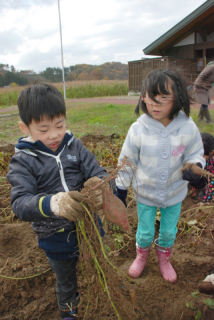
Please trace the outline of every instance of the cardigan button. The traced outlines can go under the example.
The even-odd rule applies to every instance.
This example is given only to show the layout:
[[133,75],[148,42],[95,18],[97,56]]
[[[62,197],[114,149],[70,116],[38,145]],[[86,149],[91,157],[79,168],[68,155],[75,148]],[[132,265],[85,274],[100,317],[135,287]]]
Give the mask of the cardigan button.
[[164,138],[168,136],[168,132],[165,130],[163,130],[161,134],[163,136],[161,137],[165,137]]
[[168,157],[168,153],[166,152],[162,152],[162,157],[163,159],[167,159]]
[[167,176],[165,175],[167,174],[161,173],[160,176],[161,179],[164,180],[165,180]]
[[162,190],[160,191],[159,192],[159,196],[164,197],[166,193]]

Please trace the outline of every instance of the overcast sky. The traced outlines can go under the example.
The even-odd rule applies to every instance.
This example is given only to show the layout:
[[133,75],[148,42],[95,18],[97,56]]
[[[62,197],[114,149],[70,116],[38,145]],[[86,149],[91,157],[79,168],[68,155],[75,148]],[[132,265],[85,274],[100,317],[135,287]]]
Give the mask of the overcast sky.
[[[62,31],[64,66],[80,64],[88,64],[97,65],[111,61],[126,63],[130,61],[141,59],[144,55],[142,50],[166,32],[206,1],[204,0],[111,0],[106,1],[94,0],[60,0],[60,7]],[[33,70],[37,72],[42,71],[49,67],[62,67],[61,60],[61,54],[59,20],[58,0],[0,0],[0,63],[12,65],[19,70]]]

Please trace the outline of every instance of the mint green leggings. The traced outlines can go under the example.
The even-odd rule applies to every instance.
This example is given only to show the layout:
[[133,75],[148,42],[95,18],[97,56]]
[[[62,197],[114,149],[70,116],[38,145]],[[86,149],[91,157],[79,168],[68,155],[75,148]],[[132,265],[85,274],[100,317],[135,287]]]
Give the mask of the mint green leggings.
[[[145,247],[149,246],[152,242],[154,238],[155,232],[155,218],[157,210],[157,207],[150,206],[137,202],[138,222],[138,226],[137,230],[136,239],[137,244],[141,247]],[[159,237],[158,244],[163,247],[168,248],[173,246],[176,237],[177,229],[177,224],[180,214],[182,201],[176,205],[164,208],[160,208],[161,215],[160,224]]]

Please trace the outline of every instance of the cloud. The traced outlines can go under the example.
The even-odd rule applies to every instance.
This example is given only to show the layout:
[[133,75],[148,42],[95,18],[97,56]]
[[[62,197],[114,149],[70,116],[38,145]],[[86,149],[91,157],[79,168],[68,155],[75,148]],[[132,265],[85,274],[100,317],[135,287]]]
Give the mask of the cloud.
[[32,70],[32,69],[37,72],[38,72],[42,71],[46,69],[46,67],[60,67],[61,69],[61,65],[60,61],[61,57],[60,47],[52,47],[50,52],[42,52],[36,49],[31,51],[26,54],[24,54],[20,55],[18,62],[19,68],[21,70]]
[[1,55],[6,55],[12,53],[10,52],[17,53],[19,52],[19,47],[21,47],[24,41],[23,37],[20,34],[17,29],[13,28],[8,31],[0,32],[1,53]]
[[33,6],[40,6],[38,7],[45,6],[49,6],[54,5],[54,1],[52,0],[5,0],[0,0],[0,10],[6,9],[13,10],[25,9],[30,8]]
[[[75,2],[68,0],[60,0],[60,5],[62,32],[64,60],[64,65],[68,66],[81,63],[92,64],[99,64],[114,61],[126,62],[134,60],[140,60],[144,55],[142,50],[184,18],[204,2],[203,0],[180,0],[178,9],[178,2],[174,0],[143,0],[110,0],[102,2],[98,0],[80,0]],[[0,0],[0,10],[1,14],[0,27],[0,41],[1,45],[0,58],[0,63],[12,64],[18,69],[33,69],[40,72],[47,67],[61,67],[61,55],[58,5],[57,0]]]

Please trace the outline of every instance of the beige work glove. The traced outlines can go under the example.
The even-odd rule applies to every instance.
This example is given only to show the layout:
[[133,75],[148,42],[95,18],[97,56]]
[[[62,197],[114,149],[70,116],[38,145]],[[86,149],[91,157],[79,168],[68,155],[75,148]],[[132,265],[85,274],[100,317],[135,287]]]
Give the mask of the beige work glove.
[[[96,213],[100,214],[99,215],[103,213],[103,199],[101,185],[102,187],[102,179],[101,179],[97,177],[93,177],[89,179],[84,183],[84,188],[89,189],[90,189],[90,197],[94,200]],[[97,185],[100,184],[100,186],[94,190],[93,191],[93,187]],[[86,192],[88,192],[84,189],[82,191],[83,195],[85,191]]]
[[72,191],[68,192],[60,192],[55,195],[52,196],[50,202],[50,207],[52,212],[57,216],[63,217],[71,221],[72,221],[76,222],[77,218],[82,218],[82,213],[84,212],[84,208],[82,206],[79,202],[83,201],[84,196],[81,193],[77,191]]

